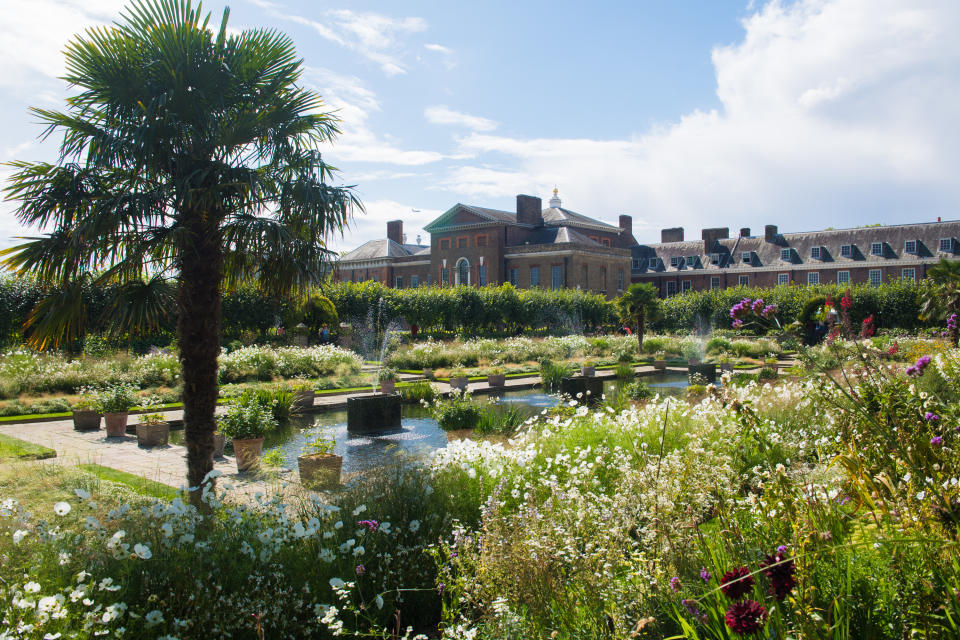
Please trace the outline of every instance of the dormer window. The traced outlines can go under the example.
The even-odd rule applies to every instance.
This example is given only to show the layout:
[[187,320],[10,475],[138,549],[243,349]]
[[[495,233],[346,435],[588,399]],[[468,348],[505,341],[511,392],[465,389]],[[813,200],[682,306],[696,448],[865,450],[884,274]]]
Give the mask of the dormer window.
[[874,242],[870,244],[871,248],[871,255],[880,256],[884,255],[883,248],[884,243],[880,242]]
[[710,263],[714,265],[719,265],[720,263],[720,254],[718,253],[711,253],[710,256]]
[[660,258],[656,257],[652,257],[654,258],[649,258],[649,268],[655,270],[659,268],[660,264]]
[[845,244],[840,246],[840,256],[843,257],[848,258],[852,257],[853,253],[853,245],[849,244]]
[[741,258],[743,263],[752,263],[752,252],[747,251],[741,253]]
[[788,249],[780,249],[780,257],[781,261],[790,262],[792,261],[792,249],[786,248]]
[[810,251],[810,255],[811,259],[821,260],[822,248],[823,247],[817,246],[811,247]]
[[697,260],[696,256],[687,256],[686,259],[686,265],[689,267],[693,268],[696,264]]
[[918,254],[918,242],[915,240],[907,240],[904,244],[904,252],[908,254]]
[[951,237],[947,238],[939,238],[939,252],[948,253],[954,253],[955,249],[955,239]]
[[681,265],[683,258],[679,256],[672,256],[670,261],[671,267],[678,267]]

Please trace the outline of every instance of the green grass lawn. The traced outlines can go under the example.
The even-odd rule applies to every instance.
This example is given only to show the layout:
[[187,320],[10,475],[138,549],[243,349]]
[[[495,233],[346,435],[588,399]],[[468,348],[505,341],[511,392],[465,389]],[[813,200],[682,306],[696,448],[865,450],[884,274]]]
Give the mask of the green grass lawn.
[[0,434],[0,460],[16,459],[27,460],[36,460],[56,457],[56,452],[52,449],[39,445],[28,442],[6,435]]
[[178,497],[177,489],[161,483],[139,476],[108,467],[95,464],[79,464],[79,468],[92,474],[99,478],[128,486],[139,494],[168,500]]

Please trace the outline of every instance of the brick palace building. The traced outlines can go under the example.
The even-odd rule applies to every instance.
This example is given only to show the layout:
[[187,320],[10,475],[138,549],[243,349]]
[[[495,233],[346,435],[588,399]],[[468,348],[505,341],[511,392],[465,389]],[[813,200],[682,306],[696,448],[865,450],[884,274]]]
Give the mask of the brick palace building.
[[938,258],[960,259],[960,221],[936,222],[781,234],[775,225],[766,225],[763,235],[754,235],[745,227],[733,238],[726,227],[703,229],[700,240],[686,241],[683,228],[662,229],[660,243],[641,244],[634,238],[631,216],[620,215],[618,227],[563,208],[556,189],[547,208],[542,208],[541,198],[518,194],[515,213],[458,203],[424,228],[430,235],[429,245],[406,243],[401,220],[387,222],[387,238],[370,241],[343,256],[334,269],[335,279],[358,282],[372,280],[397,288],[431,285],[498,285],[507,281],[517,287],[574,288],[593,291],[611,298],[619,295],[632,282],[650,282],[666,297],[686,291],[733,287],[741,285],[767,287],[783,284],[877,284],[894,279],[920,279]]

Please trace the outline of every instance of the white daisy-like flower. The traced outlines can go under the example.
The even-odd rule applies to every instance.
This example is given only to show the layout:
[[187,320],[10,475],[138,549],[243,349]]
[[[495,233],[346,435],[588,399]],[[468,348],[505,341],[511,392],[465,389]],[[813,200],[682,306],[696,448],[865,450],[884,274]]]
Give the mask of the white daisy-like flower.
[[420,521],[415,519],[416,520],[412,520],[409,524],[409,530],[414,533],[418,531],[420,527]]
[[144,616],[144,620],[145,620],[148,626],[153,626],[162,623],[164,620],[163,613],[159,610],[152,610]]
[[29,581],[24,586],[24,591],[27,593],[38,593],[41,589],[41,585],[34,581]]
[[19,544],[28,534],[28,530],[18,529],[13,533],[12,538],[14,544]]
[[64,501],[59,501],[54,506],[54,512],[59,516],[65,516],[70,513],[71,509],[71,505]]
[[149,560],[152,556],[152,552],[149,547],[141,543],[137,543],[134,547],[134,551],[135,555],[144,560]]
[[329,583],[331,587],[335,589],[339,589],[344,587],[346,583],[341,579],[337,577],[329,578]]

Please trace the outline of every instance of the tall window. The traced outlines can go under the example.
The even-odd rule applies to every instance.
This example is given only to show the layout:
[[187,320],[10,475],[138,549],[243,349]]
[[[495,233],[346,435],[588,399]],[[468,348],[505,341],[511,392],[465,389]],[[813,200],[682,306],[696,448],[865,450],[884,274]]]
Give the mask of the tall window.
[[419,277],[416,275],[412,275],[411,278],[411,288],[415,288],[419,286]]
[[741,286],[749,286],[749,276],[745,275],[740,275],[738,278],[738,285]]
[[681,291],[684,292],[690,291],[692,287],[692,281],[690,280],[685,280],[681,281]]
[[601,266],[600,270],[601,290],[606,292],[607,288],[607,269],[605,266]]
[[714,276],[710,278],[710,289],[719,289],[721,285],[721,280],[719,276]]
[[443,238],[439,240],[439,248],[442,249],[449,249],[451,245],[451,242],[449,238]]
[[450,272],[449,268],[443,267],[441,268],[440,285],[450,285]]
[[530,273],[529,271],[530,281],[530,287],[536,287],[540,285],[540,280],[539,267],[530,267]]
[[457,263],[456,276],[456,285],[466,285],[470,284],[469,275],[469,262],[464,258],[460,258]]
[[512,286],[517,287],[519,283],[519,268],[509,268],[509,281]]
[[901,279],[903,280],[916,281],[916,273],[914,268],[903,268],[901,274]]
[[468,245],[468,238],[466,237],[458,237],[457,240],[457,248],[466,248]]
[[870,269],[868,272],[868,281],[871,286],[879,286],[882,282],[882,271],[879,269]]
[[790,277],[789,273],[779,273],[777,279],[777,285],[786,285],[790,283]]
[[482,287],[487,285],[487,265],[478,265],[478,286]]
[[676,295],[676,282],[671,280],[666,283],[666,296],[668,297]]
[[551,288],[555,289],[559,289],[563,287],[562,274],[562,265],[551,265]]
[[403,276],[396,276],[395,279],[395,283],[394,287],[397,289],[402,289],[403,287]]
[[850,271],[837,271],[837,284],[841,285],[850,284]]
[[584,289],[589,289],[589,278],[588,280],[589,273],[588,264],[583,264],[581,268],[581,284]]
[[819,276],[819,272],[808,272],[807,277],[807,285],[817,285],[820,281]]
[[618,270],[617,281],[617,288],[618,292],[623,291],[624,287],[624,273],[622,269]]

